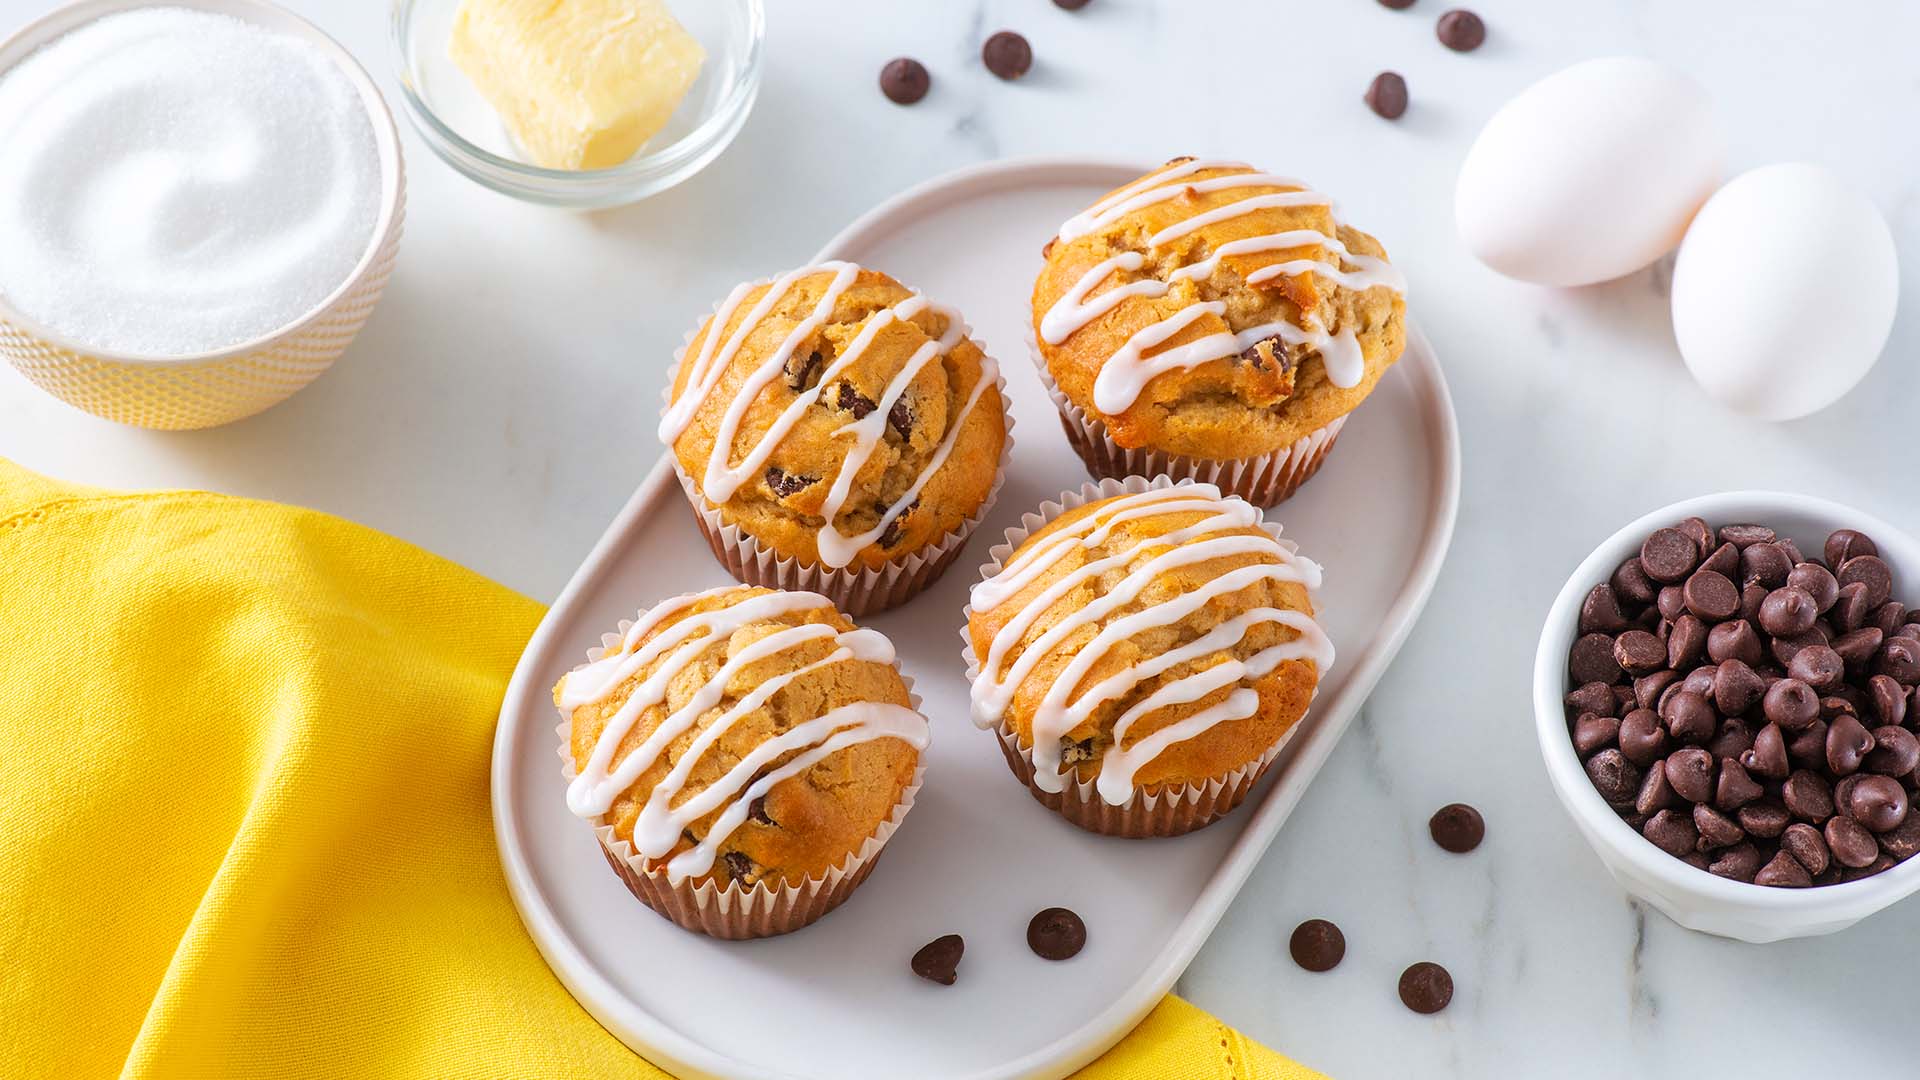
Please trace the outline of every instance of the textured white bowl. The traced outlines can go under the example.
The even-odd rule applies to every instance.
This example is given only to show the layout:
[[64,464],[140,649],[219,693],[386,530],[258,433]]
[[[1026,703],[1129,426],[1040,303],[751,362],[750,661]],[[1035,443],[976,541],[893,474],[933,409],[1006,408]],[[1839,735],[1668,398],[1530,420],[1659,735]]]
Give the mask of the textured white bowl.
[[219,350],[182,356],[154,357],[93,349],[34,323],[0,298],[0,352],[26,377],[52,395],[95,415],[135,426],[158,429],[206,428],[253,415],[283,400],[315,379],[347,348],[379,300],[395,263],[404,215],[404,165],[394,120],[374,82],[347,51],[305,20],[262,0],[79,0],[21,28],[0,44],[0,72],[12,66],[41,45],[104,15],[148,7],[184,7],[228,15],[311,42],[331,57],[356,89],[368,113],[381,166],[381,203],[368,248],[347,278],[315,308],[293,322],[266,335]]
[[1567,660],[1584,596],[1638,549],[1649,532],[1695,515],[1715,526],[1750,522],[1770,526],[1810,554],[1819,552],[1829,531],[1853,527],[1871,536],[1894,571],[1896,598],[1920,581],[1920,542],[1880,519],[1827,500],[1790,493],[1751,491],[1700,496],[1660,508],[1623,527],[1599,546],[1574,572],[1553,603],[1542,631],[1533,675],[1537,736],[1552,786],[1578,828],[1623,888],[1688,929],[1758,943],[1836,932],[1920,890],[1920,856],[1877,875],[1852,882],[1802,889],[1764,887],[1720,878],[1664,853],[1618,817],[1592,786],[1571,743],[1562,699],[1571,690]]

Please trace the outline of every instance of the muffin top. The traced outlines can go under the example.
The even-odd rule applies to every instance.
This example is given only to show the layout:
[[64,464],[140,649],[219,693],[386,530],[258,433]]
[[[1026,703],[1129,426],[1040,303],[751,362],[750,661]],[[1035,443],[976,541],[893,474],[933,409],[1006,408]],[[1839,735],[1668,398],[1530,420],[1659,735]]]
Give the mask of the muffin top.
[[1223,459],[1261,455],[1290,445],[1356,408],[1405,347],[1403,282],[1375,238],[1335,220],[1330,200],[1293,179],[1262,173],[1244,164],[1181,158],[1110,194],[1067,222],[1048,246],[1032,299],[1035,336],[1048,371],[1064,396],[1106,425],[1112,439],[1124,448],[1149,447],[1195,457]]
[[1029,748],[1040,788],[1064,791],[1067,769],[1080,781],[1093,780],[1107,803],[1122,805],[1138,790],[1216,778],[1260,757],[1303,716],[1334,651],[1316,621],[1308,590],[1319,586],[1321,569],[1263,526],[1259,510],[1209,484],[1183,483],[1095,502],[1063,513],[1020,544],[998,573],[973,587],[968,632],[979,670],[972,687],[972,715],[982,728],[1007,724]]
[[1007,429],[996,364],[971,341],[958,312],[927,300],[887,275],[843,262],[830,262],[736,288],[692,338],[677,369],[660,433],[686,475],[722,516],[783,556],[831,568],[879,566],[939,542],[974,514],[992,490]]
[[554,703],[570,717],[570,753],[576,772],[566,796],[573,813],[608,826],[651,863],[664,862],[670,880],[704,879],[747,886],[816,879],[856,850],[894,812],[928,740],[928,722],[912,708],[889,641],[875,630],[859,628],[818,594],[733,585],[667,600],[645,613],[604,656],[566,675],[555,688]]

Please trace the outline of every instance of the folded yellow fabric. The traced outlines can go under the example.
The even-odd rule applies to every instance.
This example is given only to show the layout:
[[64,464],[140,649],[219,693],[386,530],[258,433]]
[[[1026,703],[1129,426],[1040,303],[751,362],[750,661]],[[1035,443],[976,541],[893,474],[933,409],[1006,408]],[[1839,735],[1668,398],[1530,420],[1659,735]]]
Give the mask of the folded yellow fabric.
[[[495,715],[513,664],[542,613],[537,603],[403,542],[321,513],[203,493],[114,494],[57,484],[0,461],[0,908],[0,1077],[661,1077],[598,1026],[553,977],[520,926],[497,864],[488,811],[488,758]],[[1081,1075],[1099,1080],[1313,1077],[1187,1004],[1170,997],[1124,1042]]]

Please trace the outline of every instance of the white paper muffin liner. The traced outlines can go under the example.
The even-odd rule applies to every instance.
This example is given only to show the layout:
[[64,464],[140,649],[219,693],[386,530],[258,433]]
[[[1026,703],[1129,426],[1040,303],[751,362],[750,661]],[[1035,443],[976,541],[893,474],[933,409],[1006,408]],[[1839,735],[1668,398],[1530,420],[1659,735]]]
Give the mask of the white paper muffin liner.
[[[1201,828],[1227,815],[1247,797],[1269,766],[1302,725],[1304,714],[1264,754],[1222,775],[1200,782],[1158,785],[1151,791],[1137,787],[1127,803],[1109,804],[1099,795],[1094,781],[1071,780],[1060,793],[1045,791],[1034,782],[1035,768],[1030,750],[1003,718],[992,729],[1010,768],[1038,801],[1083,829],[1102,834],[1134,838],[1175,836]],[[1188,485],[1196,480],[1132,476],[1122,479],[1102,478],[1045,503],[1005,531],[1004,540],[989,551],[990,560],[979,568],[982,582],[998,574],[1009,557],[1029,536],[1071,509],[1116,496]],[[962,612],[962,656],[970,685],[980,677],[980,666],[968,627],[972,612],[970,603]],[[1282,537],[1280,526],[1260,519],[1259,526],[1290,552],[1298,546]]]
[[[870,874],[886,844],[912,808],[925,779],[925,765],[920,763],[890,814],[858,847],[821,875],[796,883],[783,880],[777,885],[761,882],[749,887],[730,881],[721,887],[711,878],[670,880],[664,860],[655,862],[636,852],[629,841],[616,838],[613,825],[602,816],[590,821],[604,858],[633,895],[657,913],[685,929],[723,940],[741,940],[774,936],[804,928],[841,905]],[[561,722],[555,728],[564,779],[570,784],[577,774],[571,748],[571,711],[563,710]],[[602,635],[602,645],[588,651],[589,664],[617,648],[634,620],[622,620],[616,633]],[[913,709],[925,716],[921,697],[914,692],[912,678],[900,672]]]
[[1346,420],[1345,414],[1303,437],[1289,447],[1258,456],[1235,459],[1198,458],[1145,447],[1128,449],[1114,441],[1104,422],[1073,402],[1060,390],[1045,361],[1029,319],[1026,334],[1028,350],[1041,381],[1057,409],[1067,438],[1090,472],[1099,479],[1162,475],[1214,484],[1225,494],[1236,495],[1260,507],[1272,507],[1292,496],[1318,470],[1332,448]]
[[[851,617],[860,618],[899,606],[932,584],[960,554],[968,538],[992,509],[1005,482],[1014,440],[1014,423],[1003,370],[995,360],[995,381],[1004,415],[1003,445],[992,486],[974,513],[938,541],[881,566],[832,568],[783,556],[738,525],[726,521],[723,510],[709,502],[681,464],[671,443],[664,447],[699,527],[717,561],[742,583],[792,591],[812,591],[827,597]],[[672,405],[674,385],[687,350],[700,328],[720,314],[717,301],[706,318],[687,331],[674,355],[662,397],[662,417]],[[971,327],[963,324],[963,334],[971,339]]]

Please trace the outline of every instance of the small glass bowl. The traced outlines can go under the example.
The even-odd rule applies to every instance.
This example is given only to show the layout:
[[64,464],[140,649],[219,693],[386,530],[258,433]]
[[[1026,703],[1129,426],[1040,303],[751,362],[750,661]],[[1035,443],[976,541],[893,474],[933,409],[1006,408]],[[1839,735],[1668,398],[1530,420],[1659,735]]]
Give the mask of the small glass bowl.
[[765,22],[763,0],[672,0],[675,17],[708,51],[701,73],[667,124],[632,159],[605,169],[573,171],[545,168],[525,162],[495,111],[448,56],[447,45],[460,0],[394,0],[392,30],[405,113],[435,154],[467,177],[491,189],[529,202],[579,209],[603,208],[635,202],[670,188],[698,172],[720,154],[741,130],[756,98],[761,77]]

